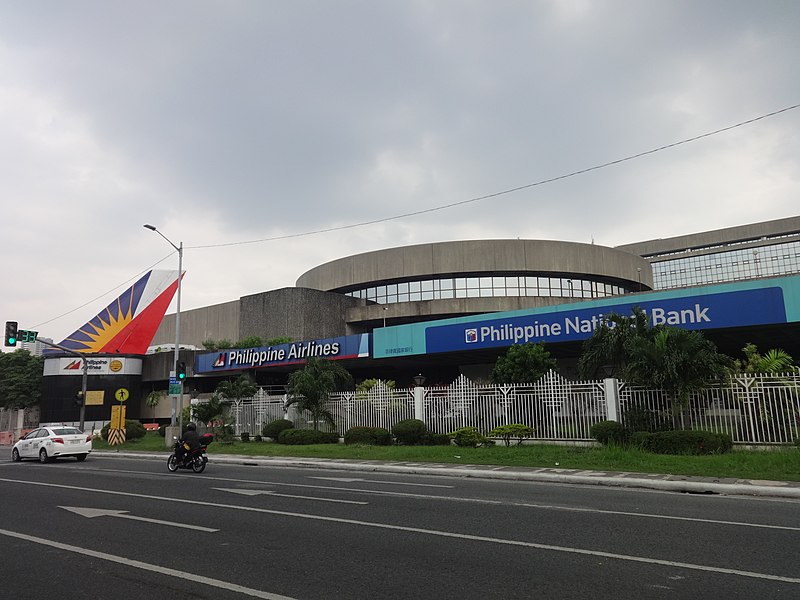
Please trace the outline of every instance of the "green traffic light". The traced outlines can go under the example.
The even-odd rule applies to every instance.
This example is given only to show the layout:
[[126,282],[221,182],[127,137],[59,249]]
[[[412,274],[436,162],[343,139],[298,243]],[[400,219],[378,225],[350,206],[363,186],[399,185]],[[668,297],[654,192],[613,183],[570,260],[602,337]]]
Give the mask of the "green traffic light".
[[9,337],[8,340],[8,344],[11,345],[15,345],[16,343],[16,338],[14,337]]

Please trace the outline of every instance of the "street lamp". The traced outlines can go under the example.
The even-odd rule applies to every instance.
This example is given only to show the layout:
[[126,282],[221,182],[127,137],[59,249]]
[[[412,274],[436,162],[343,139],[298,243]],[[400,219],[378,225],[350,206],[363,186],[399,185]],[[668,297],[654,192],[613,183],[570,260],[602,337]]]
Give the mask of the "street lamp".
[[[148,224],[143,224],[144,227],[159,234],[164,239],[178,252],[179,260],[177,298],[175,329],[176,329],[175,336],[174,361],[173,368],[174,377],[177,377],[179,357],[180,323],[181,290],[182,274],[182,263],[183,245],[181,241],[178,247],[168,238],[161,233],[155,226]],[[178,380],[179,392],[178,396],[173,396],[173,400],[171,420],[171,426],[175,426],[176,422],[177,404],[179,396],[182,399],[183,385],[182,381]]]

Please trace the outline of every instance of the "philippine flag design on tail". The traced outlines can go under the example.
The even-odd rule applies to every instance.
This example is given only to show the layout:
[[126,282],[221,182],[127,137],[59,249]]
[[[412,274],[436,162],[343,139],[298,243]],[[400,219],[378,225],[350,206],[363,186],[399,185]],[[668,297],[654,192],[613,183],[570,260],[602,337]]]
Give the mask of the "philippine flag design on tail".
[[212,367],[216,368],[219,367],[224,367],[225,365],[225,355],[224,353],[220,353],[217,359],[213,364]]
[[178,283],[178,271],[150,271],[141,278],[96,316],[62,341],[60,345],[75,351],[85,353],[106,353],[145,354],[177,289]]

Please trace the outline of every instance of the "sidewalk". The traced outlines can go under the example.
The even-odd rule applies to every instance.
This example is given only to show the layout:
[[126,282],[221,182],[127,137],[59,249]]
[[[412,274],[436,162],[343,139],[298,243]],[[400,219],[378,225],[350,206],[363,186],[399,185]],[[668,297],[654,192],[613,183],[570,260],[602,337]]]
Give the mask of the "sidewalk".
[[[398,462],[358,460],[281,457],[255,457],[243,455],[209,455],[209,463],[246,465],[261,467],[279,467],[310,468],[349,471],[396,473],[489,479],[593,485],[646,489],[701,494],[740,495],[800,499],[800,482],[771,481],[658,474],[596,471],[550,468],[493,466],[489,465],[462,465],[439,463]],[[92,457],[120,457],[166,461],[168,453],[154,453],[118,452],[105,450],[92,452]]]

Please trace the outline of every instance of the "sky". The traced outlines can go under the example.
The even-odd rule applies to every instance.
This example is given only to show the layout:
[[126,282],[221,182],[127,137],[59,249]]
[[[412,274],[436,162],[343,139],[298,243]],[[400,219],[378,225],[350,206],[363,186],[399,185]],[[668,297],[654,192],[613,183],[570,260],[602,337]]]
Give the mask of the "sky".
[[[142,225],[153,224],[176,246],[184,246],[181,311],[236,300],[242,296],[292,286],[307,269],[348,255],[404,245],[464,239],[528,238],[617,245],[799,215],[800,211],[800,107],[800,81],[800,2],[736,0],[383,0],[188,0],[120,2],[80,0],[0,0],[0,222],[2,229],[0,317],[59,341],[91,318],[150,268],[177,270],[179,258],[170,243]],[[782,112],[709,136],[598,169],[592,168],[778,112]]]

